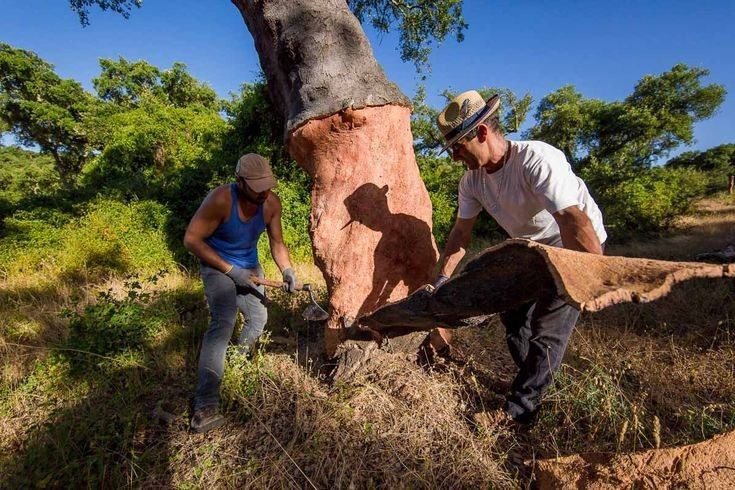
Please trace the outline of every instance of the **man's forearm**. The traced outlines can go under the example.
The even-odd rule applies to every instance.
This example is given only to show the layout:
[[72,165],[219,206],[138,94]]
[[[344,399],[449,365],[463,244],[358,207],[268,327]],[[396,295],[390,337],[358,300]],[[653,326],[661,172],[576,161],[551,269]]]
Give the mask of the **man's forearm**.
[[469,239],[459,232],[453,229],[448,239],[444,250],[440,257],[438,274],[449,277],[453,272],[466,253],[466,246],[468,245]]
[[187,239],[185,243],[186,248],[206,264],[219,270],[226,273],[233,266],[219,256],[212,247],[202,240],[192,239]]
[[283,271],[287,269],[292,267],[289,256],[288,250],[283,242],[278,242],[270,241],[271,253],[274,260],[280,271]]
[[564,248],[585,252],[597,254],[602,254],[602,248],[596,233],[590,221],[588,219],[587,222],[568,224],[564,226],[560,226],[560,230],[562,241]]

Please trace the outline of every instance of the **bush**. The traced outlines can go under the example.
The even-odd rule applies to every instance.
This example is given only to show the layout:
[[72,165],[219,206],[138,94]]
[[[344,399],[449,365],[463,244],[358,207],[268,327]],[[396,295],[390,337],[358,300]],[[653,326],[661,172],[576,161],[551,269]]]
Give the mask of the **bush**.
[[433,233],[439,247],[442,248],[455,221],[457,210],[457,203],[456,196],[448,195],[439,191],[429,192],[432,208]]
[[0,240],[0,275],[7,277],[35,274],[41,274],[45,281],[82,279],[91,275],[107,276],[111,271],[120,273],[129,272],[151,273],[163,268],[174,268],[173,257],[166,244],[164,229],[169,214],[164,206],[152,201],[143,201],[127,204],[108,199],[99,198],[88,206],[81,217],[73,219],[62,213],[17,212],[13,217],[6,219],[6,236]]
[[[309,235],[310,219],[310,197],[307,189],[298,183],[290,182],[281,180],[274,191],[279,197],[282,205],[282,220],[284,241],[289,250],[291,258],[294,262],[311,262],[312,258],[311,240]],[[261,262],[272,260],[268,240],[264,233],[258,245]]]
[[660,167],[650,169],[644,168],[619,172],[610,166],[594,161],[582,170],[581,174],[598,204],[602,208],[604,222],[612,237],[619,238],[626,237],[639,233],[647,233],[659,231],[670,225],[674,219],[688,211],[694,199],[704,194],[707,184],[707,180],[703,173],[691,169]]
[[85,168],[82,181],[85,186],[97,190],[104,189],[108,192],[123,197],[159,197],[166,194],[167,189],[178,189],[177,176],[188,167],[196,167],[213,159],[222,144],[221,140],[226,128],[226,123],[216,111],[198,105],[184,108],[167,105],[152,98],[142,101],[139,107],[127,110],[107,106],[87,122],[94,140],[102,150],[101,154]]
[[144,347],[149,337],[162,328],[163,320],[148,312],[145,307],[148,297],[141,298],[141,286],[139,282],[126,282],[128,291],[126,296],[122,299],[116,299],[113,295],[111,289],[100,294],[96,303],[86,307],[81,314],[75,312],[66,314],[69,318],[70,339],[67,345],[72,349],[105,356],[139,349]]

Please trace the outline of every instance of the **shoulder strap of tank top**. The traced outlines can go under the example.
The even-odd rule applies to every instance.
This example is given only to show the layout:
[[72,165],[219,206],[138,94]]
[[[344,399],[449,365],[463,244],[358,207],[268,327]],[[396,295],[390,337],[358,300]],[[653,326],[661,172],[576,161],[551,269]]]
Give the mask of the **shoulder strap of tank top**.
[[230,219],[239,218],[238,206],[237,189],[237,183],[230,183],[231,199],[232,202],[231,205]]

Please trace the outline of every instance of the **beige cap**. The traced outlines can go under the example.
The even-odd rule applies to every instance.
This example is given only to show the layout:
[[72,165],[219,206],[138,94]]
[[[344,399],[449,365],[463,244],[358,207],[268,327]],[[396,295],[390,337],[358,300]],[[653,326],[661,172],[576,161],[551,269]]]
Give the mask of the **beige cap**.
[[256,193],[260,193],[270,189],[277,185],[277,181],[273,175],[272,171],[267,159],[255,153],[250,153],[240,157],[236,166],[236,175],[245,179],[249,187]]
[[498,95],[494,95],[486,102],[477,91],[471,90],[457,95],[444,109],[437,118],[437,123],[447,142],[441,151],[444,151],[476,127],[488,117],[497,111],[500,105],[500,99]]

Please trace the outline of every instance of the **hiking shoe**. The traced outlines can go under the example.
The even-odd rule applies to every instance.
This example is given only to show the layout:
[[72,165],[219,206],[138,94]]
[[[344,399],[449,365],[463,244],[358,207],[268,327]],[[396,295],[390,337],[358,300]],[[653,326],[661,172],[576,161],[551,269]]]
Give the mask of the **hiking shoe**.
[[204,433],[216,428],[220,427],[225,423],[225,419],[216,406],[209,407],[206,407],[195,411],[190,423],[191,430],[197,433]]

